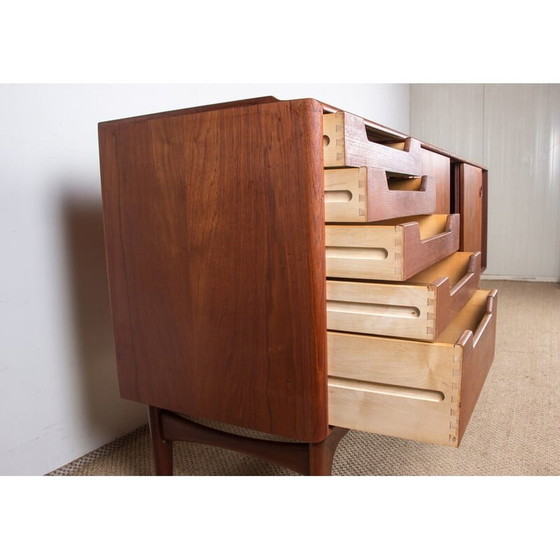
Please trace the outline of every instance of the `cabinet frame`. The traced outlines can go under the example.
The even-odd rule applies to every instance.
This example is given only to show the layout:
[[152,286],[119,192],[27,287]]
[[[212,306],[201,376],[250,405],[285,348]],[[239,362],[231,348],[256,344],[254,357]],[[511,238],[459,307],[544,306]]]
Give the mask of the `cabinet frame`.
[[[268,444],[229,438],[189,424],[185,416],[221,422],[320,447],[306,450],[315,467],[299,469],[307,474],[329,474],[336,445],[346,431],[329,425],[327,361],[323,116],[341,111],[314,99],[281,101],[271,96],[102,122],[98,128],[107,267],[121,397],[148,406],[157,474],[172,474],[171,442],[185,439],[247,451],[267,448]],[[392,160],[399,144],[397,173],[422,174],[418,146],[449,158],[454,168],[451,213],[461,213],[461,178],[457,173],[459,158],[379,124],[345,113],[343,126],[365,126],[365,139],[379,145],[375,152]],[[486,262],[486,215],[482,216],[483,266]],[[487,212],[487,173],[483,168],[483,213]],[[260,456],[277,461],[277,455],[263,451]]]

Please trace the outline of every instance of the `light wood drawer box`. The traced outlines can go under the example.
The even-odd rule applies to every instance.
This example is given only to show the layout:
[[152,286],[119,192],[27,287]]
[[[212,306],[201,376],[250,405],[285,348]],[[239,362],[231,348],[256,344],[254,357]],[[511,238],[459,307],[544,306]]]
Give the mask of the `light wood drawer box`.
[[458,446],[463,435],[493,360],[495,339],[497,292],[478,290],[435,343],[328,332],[329,421],[332,425],[442,445]]
[[344,111],[323,115],[323,139],[324,167],[355,167],[368,166],[381,168],[396,173],[414,176],[422,176],[422,162],[421,143],[416,139],[408,138],[402,142],[386,143],[371,140],[367,135],[373,133],[367,126],[363,118]]
[[389,220],[373,225],[326,225],[326,277],[374,280],[403,281],[453,253],[459,249],[460,214],[442,215],[435,214],[427,216],[416,216],[407,220]]
[[481,253],[456,252],[422,272],[414,276],[405,284],[340,281],[327,280],[327,328],[330,330],[432,341],[437,338],[474,294],[479,286],[481,271]]
[[436,199],[435,178],[430,176],[410,177],[396,176],[380,168],[362,167],[350,168],[326,169],[324,173],[325,183],[325,222],[372,222],[402,217],[435,213]]

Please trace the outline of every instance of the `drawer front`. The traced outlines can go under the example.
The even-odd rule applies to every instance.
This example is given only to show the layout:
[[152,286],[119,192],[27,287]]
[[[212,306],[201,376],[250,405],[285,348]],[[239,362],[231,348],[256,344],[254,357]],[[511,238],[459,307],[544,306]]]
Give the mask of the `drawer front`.
[[362,167],[352,168],[326,169],[324,173],[325,189],[325,214],[326,222],[373,222],[402,217],[435,213],[435,179],[429,176],[405,177],[394,175],[380,168]]
[[432,341],[438,337],[474,294],[479,285],[481,265],[480,253],[464,253],[456,252],[422,272],[414,276],[405,284],[381,283],[327,280],[327,326],[329,330]]
[[435,288],[431,286],[422,286],[335,281],[328,280],[327,285],[327,326],[328,330],[386,336],[424,339],[433,335],[435,324]]
[[417,216],[409,220],[392,220],[381,224],[348,226],[326,225],[326,272],[328,277],[373,280],[403,281],[458,250],[459,246],[459,214],[445,215]]
[[449,157],[424,149],[422,149],[422,171],[423,175],[427,175],[435,179],[435,187],[436,195],[435,208],[434,213],[451,213],[451,161]]
[[333,425],[419,441],[454,446],[459,445],[491,365],[494,353],[497,293],[478,290],[449,326],[434,343],[332,332],[328,332],[329,404],[329,423]]
[[414,176],[422,176],[422,162],[421,145],[418,140],[411,138],[390,145],[371,140],[368,136],[368,128],[364,119],[350,113],[341,111],[323,116],[323,139],[324,167],[357,167],[366,166],[381,168],[396,173]]

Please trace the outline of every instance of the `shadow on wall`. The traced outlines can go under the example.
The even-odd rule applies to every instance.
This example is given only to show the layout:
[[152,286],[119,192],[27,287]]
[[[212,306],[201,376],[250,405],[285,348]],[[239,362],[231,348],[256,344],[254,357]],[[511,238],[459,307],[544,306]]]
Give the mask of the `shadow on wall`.
[[[82,395],[83,413],[90,428],[107,443],[147,422],[146,407],[120,398],[118,387],[106,268],[101,195],[98,199],[87,198],[68,193],[62,200],[62,208],[69,280],[74,336]],[[96,189],[89,188],[77,189],[72,184],[73,191],[90,193]]]

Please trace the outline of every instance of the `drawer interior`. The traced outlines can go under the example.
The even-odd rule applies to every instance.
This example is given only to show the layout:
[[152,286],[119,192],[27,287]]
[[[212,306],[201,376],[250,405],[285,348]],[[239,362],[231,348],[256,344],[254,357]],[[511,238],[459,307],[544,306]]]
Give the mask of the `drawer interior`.
[[443,214],[433,214],[429,215],[421,215],[411,216],[407,218],[399,218],[388,220],[380,221],[375,224],[381,226],[385,225],[390,226],[403,226],[410,223],[416,223],[418,228],[421,241],[423,241],[445,233],[448,231],[448,221],[449,215]]
[[434,341],[475,292],[478,287],[480,275],[480,254],[464,253],[455,253],[405,283],[387,282],[327,280],[327,329],[338,331]]
[[403,281],[453,253],[459,249],[459,214],[450,215],[430,215],[414,216],[407,220],[400,219],[359,225],[326,225],[326,242],[327,276],[333,278],[345,278],[388,281]]
[[456,317],[442,333],[438,338],[437,341],[444,344],[460,344],[465,331],[469,331],[473,333],[475,342],[480,337],[486,324],[483,320],[488,312],[487,306],[487,302],[490,292],[478,289]]
[[333,425],[421,441],[454,446],[459,445],[493,359],[495,336],[495,317],[497,293],[479,289],[435,342],[425,342],[364,335],[328,332],[329,402],[329,419]]
[[432,285],[436,283],[439,278],[448,278],[451,286],[454,287],[464,280],[466,276],[480,269],[480,253],[464,252],[456,252],[415,275],[409,279],[409,283],[414,284],[414,283]]

